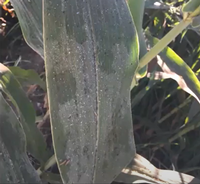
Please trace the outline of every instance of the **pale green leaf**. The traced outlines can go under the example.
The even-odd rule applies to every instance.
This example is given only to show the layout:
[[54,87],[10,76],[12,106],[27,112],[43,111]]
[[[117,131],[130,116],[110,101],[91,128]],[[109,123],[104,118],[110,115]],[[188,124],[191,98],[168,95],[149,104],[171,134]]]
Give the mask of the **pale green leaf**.
[[200,15],[195,17],[194,18],[191,25],[192,25],[193,28],[198,28],[199,30],[200,24]]
[[200,5],[200,1],[198,0],[190,0],[186,3],[185,3],[182,9],[183,12],[192,12],[196,10]]

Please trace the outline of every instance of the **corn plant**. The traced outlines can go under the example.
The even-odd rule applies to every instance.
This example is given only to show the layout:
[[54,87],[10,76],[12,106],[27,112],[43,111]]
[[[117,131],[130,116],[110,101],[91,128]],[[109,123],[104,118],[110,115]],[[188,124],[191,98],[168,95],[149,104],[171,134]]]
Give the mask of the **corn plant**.
[[[196,0],[191,0],[183,5],[183,20],[177,25],[164,37],[159,40],[151,35],[148,29],[143,30],[142,25],[145,4],[145,0],[120,0],[82,0],[36,0],[26,1],[11,0],[17,14],[24,37],[29,46],[37,52],[44,59],[45,63],[47,90],[50,109],[51,128],[53,140],[54,154],[49,152],[41,134],[35,124],[35,113],[32,105],[26,96],[14,74],[15,69],[0,65],[0,82],[3,95],[0,100],[1,115],[1,128],[0,137],[1,144],[0,165],[1,172],[0,177],[0,183],[27,182],[41,183],[42,178],[48,181],[56,177],[58,181],[65,183],[110,183],[114,181],[129,183],[141,183],[145,182],[152,183],[198,183],[200,180],[189,175],[169,170],[162,170],[155,167],[148,161],[136,153],[131,112],[131,106],[130,91],[136,86],[139,79],[146,76],[149,62],[157,56],[158,63],[166,74],[162,76],[175,79],[182,89],[189,93],[199,102],[200,98],[200,83],[193,71],[168,45],[172,40],[190,25],[197,26],[200,14],[200,2]],[[35,171],[26,154],[26,150],[32,154],[42,165]],[[56,162],[60,174],[56,175],[46,172]],[[3,98],[10,100],[14,106],[14,112],[8,105]],[[8,136],[8,131],[17,142],[11,142]],[[147,43],[152,47],[147,53]]]

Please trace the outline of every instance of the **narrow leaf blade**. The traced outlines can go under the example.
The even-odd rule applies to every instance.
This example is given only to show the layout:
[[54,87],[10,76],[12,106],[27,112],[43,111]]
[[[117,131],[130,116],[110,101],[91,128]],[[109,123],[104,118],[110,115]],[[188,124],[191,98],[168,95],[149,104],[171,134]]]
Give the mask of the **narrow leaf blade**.
[[[128,5],[130,9],[131,14],[134,21],[138,36],[139,40],[139,48],[140,52],[139,55],[139,59],[143,57],[147,52],[147,49],[144,36],[142,25],[143,21],[144,10],[145,4],[145,0],[139,0],[141,1],[135,0],[128,0]],[[141,79],[142,78],[147,74],[147,69],[148,65],[146,65],[138,71],[138,75]]]
[[[160,65],[165,71],[166,72],[171,74],[171,78],[177,81],[181,88],[192,95],[192,96],[196,98],[196,99],[200,104],[200,83],[197,77],[190,67],[171,49],[171,48],[167,47],[159,54],[162,60],[162,62]],[[155,44],[160,40],[156,38],[151,36],[148,32],[146,35],[148,39],[148,41],[152,48]],[[164,64],[161,64],[163,63],[164,61]],[[181,85],[182,83],[182,87]]]

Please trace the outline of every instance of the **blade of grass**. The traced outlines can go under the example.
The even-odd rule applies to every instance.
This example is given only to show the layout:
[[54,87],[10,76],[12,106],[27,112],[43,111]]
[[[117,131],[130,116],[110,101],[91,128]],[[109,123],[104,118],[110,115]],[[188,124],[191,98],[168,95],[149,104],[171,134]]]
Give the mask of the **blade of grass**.
[[[146,55],[141,58],[140,63],[139,69],[145,66],[146,65],[156,56],[173,40],[186,28],[192,23],[194,17],[199,14],[200,10],[200,5],[199,7],[195,9],[195,11],[188,15],[184,17],[184,19],[169,32],[155,45],[153,47]],[[135,80],[134,78],[133,80]]]
[[[135,0],[128,0],[128,4],[130,11],[132,15],[133,21],[134,21],[138,36],[139,40],[139,51],[140,51],[139,55],[139,59],[141,59],[147,52],[147,50],[144,35],[142,26],[144,13],[145,0],[139,0],[141,1]],[[138,76],[139,78],[143,78],[146,75],[147,71],[147,65],[146,65],[138,71]],[[139,64],[140,66],[140,63]]]
[[174,114],[181,110],[181,108],[185,107],[188,103],[190,103],[192,99],[191,100],[191,96],[189,96],[185,101],[175,108],[168,113],[159,120],[158,123],[162,123],[163,122],[168,118]]
[[176,26],[168,33],[156,44],[153,47],[145,56],[141,58],[140,63],[140,68],[144,67],[147,64],[156,56],[168,45],[171,41],[177,37],[177,35],[179,35],[192,21],[187,19],[182,21]]
[[[160,54],[160,57],[157,57],[159,66],[163,69],[163,71],[169,75],[171,75],[171,78],[177,81],[181,88],[196,98],[196,99],[200,104],[200,83],[194,72],[192,70],[171,48],[167,47],[166,46]],[[151,36],[149,32],[147,30],[146,34],[149,43],[152,47],[158,43],[160,41],[156,38]]]

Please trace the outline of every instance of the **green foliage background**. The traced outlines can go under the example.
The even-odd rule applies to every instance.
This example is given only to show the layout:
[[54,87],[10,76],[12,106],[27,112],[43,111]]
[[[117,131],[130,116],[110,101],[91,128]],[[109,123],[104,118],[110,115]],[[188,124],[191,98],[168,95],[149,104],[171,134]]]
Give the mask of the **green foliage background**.
[[[161,57],[154,58],[147,66],[140,68],[138,78],[137,85],[131,90],[131,105],[136,146],[138,153],[146,158],[158,168],[163,169],[174,170],[189,174],[196,177],[200,176],[200,143],[199,139],[200,113],[200,91],[198,77],[199,79],[200,65],[199,61],[200,55],[200,18],[198,15],[193,23],[170,43],[159,55]],[[8,68],[5,68],[0,79],[3,91],[11,98],[12,102],[16,106],[22,121],[27,140],[27,148],[40,162],[45,161],[54,153],[49,153],[46,149],[46,144],[35,126],[35,113],[32,106],[28,101],[23,103],[27,103],[26,109],[19,105],[23,98],[18,98],[15,94],[25,97],[25,93],[21,90],[24,80],[26,83],[39,85],[46,93],[47,88],[45,82],[32,70],[25,70],[19,67],[12,66]],[[183,18],[181,10],[183,3],[188,2],[185,0],[178,0],[174,1],[166,0],[161,1],[147,0],[145,2],[144,17],[141,16],[138,22],[135,20],[136,30],[141,33],[138,34],[140,45],[140,59],[146,54],[148,49],[152,47],[159,39],[161,39],[180,22]],[[43,45],[42,24],[37,24],[42,22],[41,14],[37,14],[36,18],[32,15],[31,20],[36,24],[34,34],[28,33],[26,38],[30,46],[44,58]],[[55,158],[53,155],[49,161],[40,167],[36,167],[38,174],[45,178],[45,174],[41,175],[42,172],[52,166],[55,162]],[[14,43],[15,39],[11,41],[8,38],[19,31],[21,34],[19,25],[17,28],[13,26],[9,34],[1,38],[1,42],[5,41]],[[48,173],[47,180],[52,179],[52,182],[61,180],[60,175],[50,175],[53,173]],[[33,11],[37,12],[41,12],[41,2],[37,1],[38,4]],[[20,22],[21,26],[28,27],[29,25],[28,21],[30,17],[27,16],[28,20]],[[11,0],[15,4],[16,11],[21,8],[17,1]],[[134,20],[134,15],[140,12],[130,8]],[[130,0],[129,5],[133,7],[137,0]],[[25,121],[30,122],[32,125],[26,128]],[[24,17],[23,13],[18,15],[19,20]],[[15,92],[12,88],[14,85],[9,85],[14,81],[15,86]],[[33,145],[39,142],[41,146],[35,147]],[[27,7],[27,11],[31,8],[31,4]],[[30,117],[26,111],[32,112]],[[160,66],[162,62],[167,66]],[[56,134],[60,137],[60,130]],[[141,12],[143,12],[142,3],[141,4]],[[20,85],[15,79],[19,79]],[[145,35],[141,34],[144,29]],[[27,134],[31,130],[32,134]],[[44,153],[44,155],[40,154],[40,151]],[[35,141],[36,136],[39,140]],[[143,30],[140,28],[141,23]],[[147,50],[144,46],[147,45]],[[28,115],[23,117],[23,114]],[[18,22],[15,26],[20,24]],[[56,11],[54,13],[58,15]],[[40,34],[37,34],[39,30]],[[56,54],[61,55],[57,52]]]
[[[200,148],[199,137],[199,126],[200,122],[199,115],[200,107],[197,101],[192,97],[181,89],[173,79],[165,79],[155,80],[152,78],[145,77],[139,81],[139,85],[132,90],[132,112],[134,125],[134,129],[137,151],[144,156],[157,166],[164,169],[171,169],[175,168],[179,171],[190,174],[197,177],[200,173],[200,156],[199,152]],[[170,31],[174,26],[180,22],[181,18],[180,8],[184,1],[173,1],[165,0],[163,4],[163,9],[150,8],[147,2],[143,22],[143,29],[149,28],[151,35],[160,39]],[[198,77],[200,65],[199,61],[200,55],[200,27],[194,28],[190,27],[181,34],[171,43],[169,45],[193,70]],[[152,61],[149,65],[149,70],[153,71],[160,70],[155,61]],[[164,7],[164,5],[172,7],[169,9]]]

